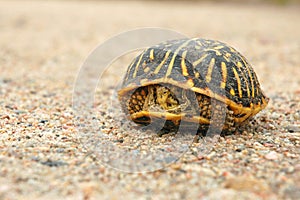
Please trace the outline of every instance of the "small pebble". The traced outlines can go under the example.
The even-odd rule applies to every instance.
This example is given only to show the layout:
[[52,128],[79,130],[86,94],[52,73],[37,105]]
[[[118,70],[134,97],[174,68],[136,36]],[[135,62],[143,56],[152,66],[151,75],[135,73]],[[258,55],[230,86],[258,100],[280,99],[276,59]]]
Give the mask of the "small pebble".
[[278,158],[278,154],[274,151],[273,151],[269,152],[269,153],[265,155],[265,158],[269,160],[277,160]]

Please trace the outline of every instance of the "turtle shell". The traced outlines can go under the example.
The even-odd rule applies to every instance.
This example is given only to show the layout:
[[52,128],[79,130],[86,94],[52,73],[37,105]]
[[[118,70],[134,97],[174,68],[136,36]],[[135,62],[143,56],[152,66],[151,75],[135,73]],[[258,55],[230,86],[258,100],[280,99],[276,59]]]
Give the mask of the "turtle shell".
[[167,41],[151,47],[145,50],[132,61],[128,68],[121,87],[118,93],[122,105],[126,110],[126,105],[122,102],[126,101],[126,95],[140,87],[158,84],[168,84],[194,92],[217,100],[226,104],[230,110],[234,112],[234,121],[239,124],[262,110],[268,104],[268,99],[262,91],[257,77],[253,69],[247,60],[238,51],[224,43],[218,41],[198,38],[183,39]]

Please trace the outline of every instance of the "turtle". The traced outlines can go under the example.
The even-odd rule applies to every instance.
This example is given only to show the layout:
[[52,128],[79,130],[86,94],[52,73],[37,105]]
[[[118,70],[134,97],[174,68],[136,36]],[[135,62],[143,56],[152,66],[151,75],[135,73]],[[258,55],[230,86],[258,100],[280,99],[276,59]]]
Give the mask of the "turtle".
[[163,127],[158,131],[159,135],[177,131],[183,121],[188,125],[197,126],[197,135],[204,135],[210,126],[222,133],[233,133],[238,127],[267,106],[269,99],[262,90],[256,74],[246,58],[234,48],[224,43],[217,40],[198,38],[182,38],[184,39],[169,40],[150,47],[146,49],[134,59],[128,67],[118,92],[118,98],[121,105],[122,109],[131,120],[136,123],[142,125],[148,125],[160,120],[164,122]]

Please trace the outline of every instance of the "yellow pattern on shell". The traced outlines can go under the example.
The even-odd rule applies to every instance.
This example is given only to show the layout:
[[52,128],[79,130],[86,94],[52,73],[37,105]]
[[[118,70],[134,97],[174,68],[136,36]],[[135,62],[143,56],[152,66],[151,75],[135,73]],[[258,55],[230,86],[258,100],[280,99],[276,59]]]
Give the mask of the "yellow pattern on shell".
[[174,53],[172,58],[169,64],[165,77],[167,77],[171,74],[175,60],[175,59],[177,56],[177,55],[182,48],[188,45],[188,43],[190,43],[193,39],[192,40],[188,40],[178,47]]
[[183,76],[188,76],[188,72],[187,67],[185,63],[185,59],[186,57],[187,51],[184,51],[182,55],[181,61],[181,65],[182,71]]
[[135,67],[135,70],[133,74],[133,78],[135,78],[138,70],[139,68],[140,63],[145,52],[143,52],[139,58],[138,62]]
[[209,83],[211,80],[212,73],[214,65],[215,65],[215,58],[212,58],[210,61],[208,68],[208,70],[206,76],[206,81]]
[[171,52],[171,50],[168,50],[165,55],[165,56],[163,60],[156,68],[154,72],[154,74],[157,74],[160,70],[163,65],[166,61],[169,56],[169,55]]
[[227,71],[226,64],[223,62],[221,62],[222,77],[222,81],[220,85],[220,87],[224,89],[226,85],[227,75]]
[[234,67],[232,68],[237,82],[238,90],[239,97],[242,98],[241,82],[241,81],[237,72],[235,68]]

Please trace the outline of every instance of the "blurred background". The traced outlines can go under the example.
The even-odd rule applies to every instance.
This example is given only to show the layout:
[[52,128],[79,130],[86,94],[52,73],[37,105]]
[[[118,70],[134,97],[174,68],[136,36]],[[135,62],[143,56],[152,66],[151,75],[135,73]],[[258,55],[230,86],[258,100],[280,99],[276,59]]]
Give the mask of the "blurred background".
[[[190,1],[191,2],[205,2],[222,3],[226,2],[229,3],[258,3],[263,4],[267,3],[272,4],[281,4],[281,5],[299,3],[300,1],[298,0],[126,0],[129,1],[167,1],[172,2],[177,1],[186,2]],[[87,0],[90,1],[111,1],[109,0]],[[61,1],[75,1],[73,0],[58,0]],[[119,1],[125,1],[123,0],[112,0],[116,2]],[[87,1],[85,0],[76,0],[79,1]]]

